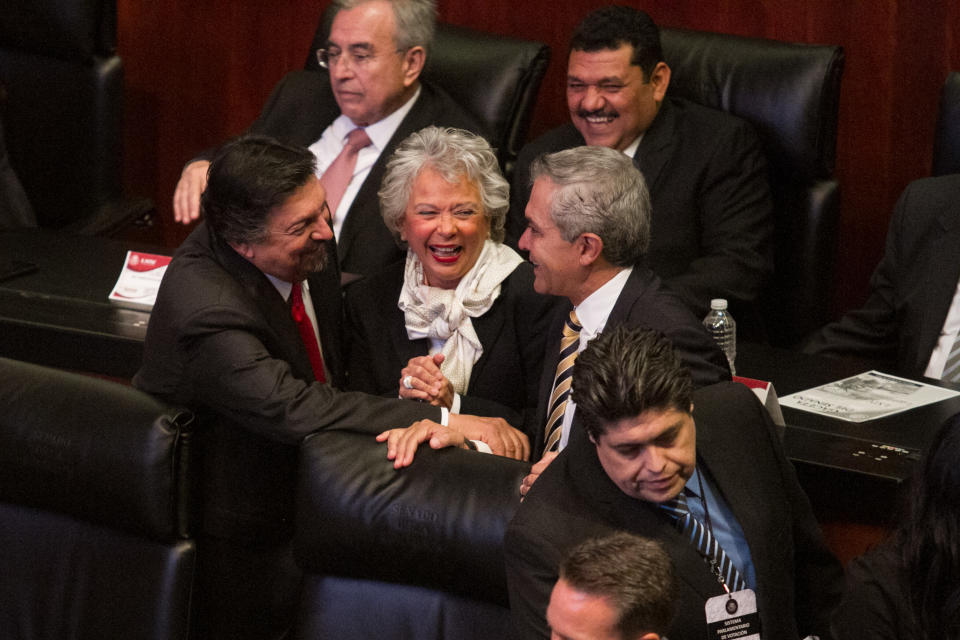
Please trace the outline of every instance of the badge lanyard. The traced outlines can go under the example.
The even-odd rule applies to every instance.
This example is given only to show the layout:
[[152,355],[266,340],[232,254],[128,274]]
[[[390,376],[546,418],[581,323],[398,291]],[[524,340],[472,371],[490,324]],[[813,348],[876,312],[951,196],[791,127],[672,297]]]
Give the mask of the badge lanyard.
[[[737,605],[715,559],[716,558],[706,558],[704,555],[704,559],[709,563],[711,571],[729,598],[728,603],[728,612],[735,613]],[[713,531],[708,505],[702,479],[702,472],[697,474],[699,493],[699,498],[704,508],[705,519],[708,530],[712,538],[719,548],[719,541],[716,537]],[[731,602],[734,611],[729,611]]]

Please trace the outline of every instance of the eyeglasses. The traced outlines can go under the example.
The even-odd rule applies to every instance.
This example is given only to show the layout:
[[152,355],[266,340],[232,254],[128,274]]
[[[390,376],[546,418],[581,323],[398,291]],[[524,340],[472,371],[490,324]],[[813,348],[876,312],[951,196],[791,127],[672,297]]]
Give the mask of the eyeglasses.
[[[354,68],[361,68],[368,64],[381,55],[371,50],[361,50],[353,52],[343,51],[337,47],[329,47],[316,49],[317,60],[321,68],[329,69],[341,61],[348,63]],[[404,53],[405,49],[396,49],[391,53]]]

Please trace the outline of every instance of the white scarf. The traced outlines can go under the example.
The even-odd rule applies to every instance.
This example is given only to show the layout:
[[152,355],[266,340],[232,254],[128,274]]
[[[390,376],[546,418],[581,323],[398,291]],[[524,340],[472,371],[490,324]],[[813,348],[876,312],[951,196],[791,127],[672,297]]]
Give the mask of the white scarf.
[[501,284],[523,260],[516,252],[507,246],[487,239],[475,264],[462,278],[455,289],[443,289],[425,285],[422,264],[414,251],[408,249],[404,274],[404,281],[397,307],[404,313],[408,338],[412,340],[427,338],[445,340],[442,352],[445,357],[440,369],[458,394],[465,394],[468,387],[473,364],[482,356],[483,348],[472,325],[471,317],[479,317],[488,311],[500,294]]

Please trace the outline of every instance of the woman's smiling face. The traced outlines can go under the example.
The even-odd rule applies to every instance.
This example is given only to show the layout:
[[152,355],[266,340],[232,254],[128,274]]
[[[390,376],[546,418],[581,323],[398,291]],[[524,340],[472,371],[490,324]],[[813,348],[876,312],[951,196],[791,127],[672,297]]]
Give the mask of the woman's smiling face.
[[401,230],[401,237],[421,260],[426,285],[448,289],[456,288],[461,278],[474,266],[490,233],[489,221],[485,213],[477,186],[461,175],[456,183],[448,182],[440,173],[428,166],[416,176],[407,205]]

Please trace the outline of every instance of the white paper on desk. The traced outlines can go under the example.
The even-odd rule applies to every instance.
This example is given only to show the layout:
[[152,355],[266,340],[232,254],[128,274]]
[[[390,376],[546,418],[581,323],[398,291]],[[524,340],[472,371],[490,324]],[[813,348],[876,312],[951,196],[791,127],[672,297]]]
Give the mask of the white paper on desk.
[[894,414],[959,395],[956,391],[878,372],[874,370],[786,396],[781,399],[781,405],[852,422],[862,422]]
[[132,251],[127,251],[125,262],[115,286],[108,297],[110,301],[120,305],[137,309],[150,310],[155,302],[160,283],[168,265],[172,258],[168,256]]

